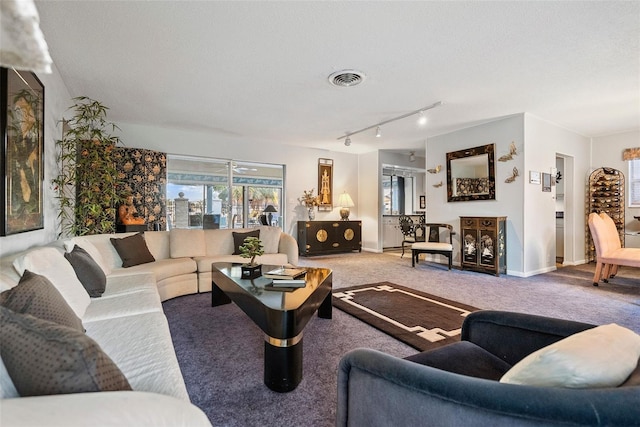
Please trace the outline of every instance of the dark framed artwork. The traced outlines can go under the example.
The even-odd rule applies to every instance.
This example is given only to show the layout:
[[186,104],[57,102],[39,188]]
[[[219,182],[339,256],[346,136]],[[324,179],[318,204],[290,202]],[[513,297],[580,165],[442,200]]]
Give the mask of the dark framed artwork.
[[332,198],[333,200],[333,159],[318,158],[318,197],[319,201],[318,208],[319,211],[332,211],[333,207]]
[[44,228],[43,198],[44,160],[44,87],[35,74],[31,72],[0,68],[0,92],[2,96],[0,103],[0,135],[2,135],[2,173],[3,177],[1,187],[4,199],[1,208],[2,225],[0,231],[0,235],[5,236]]

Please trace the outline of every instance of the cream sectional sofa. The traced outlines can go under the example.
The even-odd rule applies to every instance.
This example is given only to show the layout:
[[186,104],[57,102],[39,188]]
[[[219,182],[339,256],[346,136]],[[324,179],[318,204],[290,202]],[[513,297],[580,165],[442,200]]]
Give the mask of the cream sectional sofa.
[[[156,261],[125,268],[110,239],[127,237],[136,233],[76,237],[72,240],[53,242],[49,245],[0,258],[0,293],[18,286],[21,276],[13,265],[28,254],[37,259],[39,253],[50,260],[52,275],[60,276],[59,271],[69,268],[62,254],[77,245],[86,249],[107,276],[106,289],[100,298],[88,298],[79,316],[88,336],[95,341],[124,374],[133,391],[63,394],[20,398],[4,364],[0,358],[0,426],[35,426],[46,425],[83,426],[87,425],[140,426],[210,426],[205,414],[190,402],[174,350],[168,325],[160,302],[178,296],[211,290],[211,263],[216,262],[246,262],[238,255],[232,255],[235,246],[232,232],[246,232],[251,230],[197,230],[175,229],[170,231],[144,232],[145,243]],[[260,237],[265,246],[265,254],[258,260],[264,264],[296,265],[298,260],[297,244],[294,238],[276,227],[260,227]],[[35,271],[47,277],[46,272]]]

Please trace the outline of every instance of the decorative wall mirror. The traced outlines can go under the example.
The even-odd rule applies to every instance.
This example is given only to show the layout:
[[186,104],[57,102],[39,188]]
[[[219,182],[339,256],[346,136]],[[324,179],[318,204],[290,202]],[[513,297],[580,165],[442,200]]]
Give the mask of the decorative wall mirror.
[[494,158],[495,144],[489,144],[481,146],[447,153],[447,188],[448,202],[461,201],[484,200],[495,200],[495,163]]

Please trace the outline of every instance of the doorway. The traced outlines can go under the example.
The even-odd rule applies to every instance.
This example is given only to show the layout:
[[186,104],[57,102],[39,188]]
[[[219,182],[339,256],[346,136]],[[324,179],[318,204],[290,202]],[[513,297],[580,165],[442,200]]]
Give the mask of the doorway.
[[560,267],[568,265],[575,265],[575,254],[573,237],[575,228],[575,207],[573,201],[575,200],[574,189],[574,157],[560,153],[556,153],[555,195],[556,209],[556,266]]

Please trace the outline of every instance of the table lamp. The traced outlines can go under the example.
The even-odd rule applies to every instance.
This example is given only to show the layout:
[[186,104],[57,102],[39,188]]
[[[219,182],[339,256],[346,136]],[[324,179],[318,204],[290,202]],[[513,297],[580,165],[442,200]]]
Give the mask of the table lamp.
[[268,225],[272,225],[272,217],[274,216],[271,214],[277,212],[277,210],[274,206],[270,204],[271,205],[267,205],[263,212],[267,214],[268,224]]
[[341,219],[347,221],[350,213],[349,208],[355,206],[353,201],[349,194],[345,192],[340,195],[338,201],[338,206],[341,206],[340,213]]

